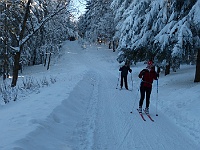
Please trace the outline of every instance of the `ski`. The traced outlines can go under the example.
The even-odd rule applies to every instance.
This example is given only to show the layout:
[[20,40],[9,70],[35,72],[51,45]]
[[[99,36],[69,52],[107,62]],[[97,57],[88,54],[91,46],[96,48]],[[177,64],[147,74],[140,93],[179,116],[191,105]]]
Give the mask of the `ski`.
[[143,110],[148,117],[153,123],[154,121],[150,115],[151,114],[147,114],[145,110]]
[[140,113],[138,109],[137,110],[143,120],[146,121],[146,120],[143,115],[144,114]]
[[119,88],[120,92],[121,90],[130,91],[134,91],[129,89],[128,90],[123,88]]

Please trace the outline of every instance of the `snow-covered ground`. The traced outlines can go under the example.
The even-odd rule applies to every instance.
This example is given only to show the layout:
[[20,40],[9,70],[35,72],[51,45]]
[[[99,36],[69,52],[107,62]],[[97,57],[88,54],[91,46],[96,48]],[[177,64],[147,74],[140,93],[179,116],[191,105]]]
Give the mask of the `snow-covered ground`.
[[[200,89],[200,83],[193,83],[195,72],[195,66],[181,66],[181,69],[166,76],[161,72],[157,89],[157,81],[154,81],[151,98],[150,113],[155,122],[151,122],[145,114],[146,122],[142,120],[137,111],[138,104],[140,96],[138,88],[141,80],[137,77],[142,68],[146,68],[145,64],[141,63],[131,66],[133,73],[128,75],[128,81],[129,87],[133,91],[121,90],[116,89],[119,77],[119,68],[121,64],[118,64],[116,60],[117,54],[108,49],[103,45],[86,45],[86,49],[82,48],[77,41],[72,42],[66,41],[63,45],[62,53],[57,59],[53,60],[49,71],[42,65],[25,68],[21,75],[25,77],[32,77],[38,80],[45,78],[56,78],[56,83],[40,89],[34,92],[19,94],[17,102],[11,102],[5,105],[1,101],[0,110],[0,150],[100,150],[174,150],[200,150],[200,119],[199,115],[200,111],[200,97],[199,93]],[[23,80],[20,77],[18,84]]]

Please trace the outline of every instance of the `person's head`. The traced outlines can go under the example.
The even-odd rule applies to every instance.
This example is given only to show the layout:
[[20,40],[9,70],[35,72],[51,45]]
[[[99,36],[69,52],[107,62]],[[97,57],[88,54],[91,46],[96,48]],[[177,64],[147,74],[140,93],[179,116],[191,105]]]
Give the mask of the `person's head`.
[[147,68],[150,69],[153,67],[153,62],[152,61],[148,61],[147,64]]
[[130,65],[129,64],[126,60],[125,65],[126,66]]

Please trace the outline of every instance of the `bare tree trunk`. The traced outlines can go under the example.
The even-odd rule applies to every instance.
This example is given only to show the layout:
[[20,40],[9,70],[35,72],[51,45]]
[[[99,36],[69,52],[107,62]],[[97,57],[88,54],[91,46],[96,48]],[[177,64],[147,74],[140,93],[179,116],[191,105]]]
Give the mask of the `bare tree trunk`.
[[116,48],[115,45],[116,47],[115,42],[113,39],[113,51],[114,53],[116,49],[114,48]]
[[169,74],[170,74],[170,63],[166,65],[165,72],[165,76]]
[[37,27],[30,36],[27,36],[26,40],[23,41],[25,29],[26,27],[26,23],[28,19],[30,12],[30,7],[32,0],[28,0],[26,8],[26,13],[25,11],[24,19],[21,26],[21,30],[19,34],[19,39],[18,43],[19,51],[17,52],[16,53],[14,57],[14,62],[13,73],[13,77],[11,85],[12,87],[16,86],[18,77],[18,73],[20,57],[21,53],[23,49],[23,44],[29,40],[32,36],[33,35],[40,29],[41,29],[44,24],[59,13],[61,11],[65,9],[66,9],[66,5],[69,3],[64,3],[66,4],[59,9],[59,10],[52,14],[43,21],[39,27]]
[[109,42],[109,49],[113,48],[110,46],[112,45],[110,40]]
[[7,77],[8,79],[9,74],[8,76],[9,69],[9,65],[8,62],[9,64],[8,57],[8,35],[7,31],[8,33],[8,27],[7,29],[8,24],[7,17],[7,5],[5,2],[5,7],[6,13],[4,23],[4,32],[5,36],[4,43],[5,47],[4,45],[4,55],[3,70],[3,79],[4,81]]
[[44,62],[44,68],[46,66],[47,58],[47,50],[46,52]]
[[200,49],[199,47],[198,51],[196,65],[196,70],[194,82],[200,82]]
[[20,43],[22,40],[23,39],[26,26],[26,23],[28,19],[30,11],[30,5],[32,0],[28,0],[27,7],[26,5],[26,10],[24,18],[22,25],[22,29],[19,36],[18,47],[19,45],[19,51],[17,52],[16,53],[14,57],[14,61],[13,72],[13,77],[11,85],[11,87],[15,87],[17,83],[18,78],[19,64],[21,52],[23,48],[23,45],[20,45]]
[[36,57],[37,59],[36,53],[36,49],[35,47],[33,54],[33,56],[32,65],[36,65]]
[[6,55],[4,59],[3,70],[3,80],[6,80],[4,79],[8,78],[8,62],[6,57],[7,57]]
[[48,70],[50,66],[51,57],[51,53],[50,51],[49,57],[47,69]]
[[8,40],[7,36],[4,41],[5,45],[4,55],[3,68],[3,79],[4,81],[7,77],[8,79],[9,74],[8,76],[9,70],[9,66],[8,61],[9,63],[8,59],[8,55],[7,52],[8,54],[7,49],[7,38]]
[[20,52],[17,52],[14,57],[14,61],[13,72],[13,76],[11,86],[14,87],[15,87],[17,82],[18,76],[19,66],[20,56]]

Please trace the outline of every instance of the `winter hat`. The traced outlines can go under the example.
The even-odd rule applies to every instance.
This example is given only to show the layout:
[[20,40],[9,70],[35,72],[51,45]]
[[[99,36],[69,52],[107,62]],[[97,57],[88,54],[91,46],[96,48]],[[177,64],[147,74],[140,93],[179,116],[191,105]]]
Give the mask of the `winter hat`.
[[153,62],[152,61],[148,61],[147,66],[148,68],[152,68],[153,66]]

